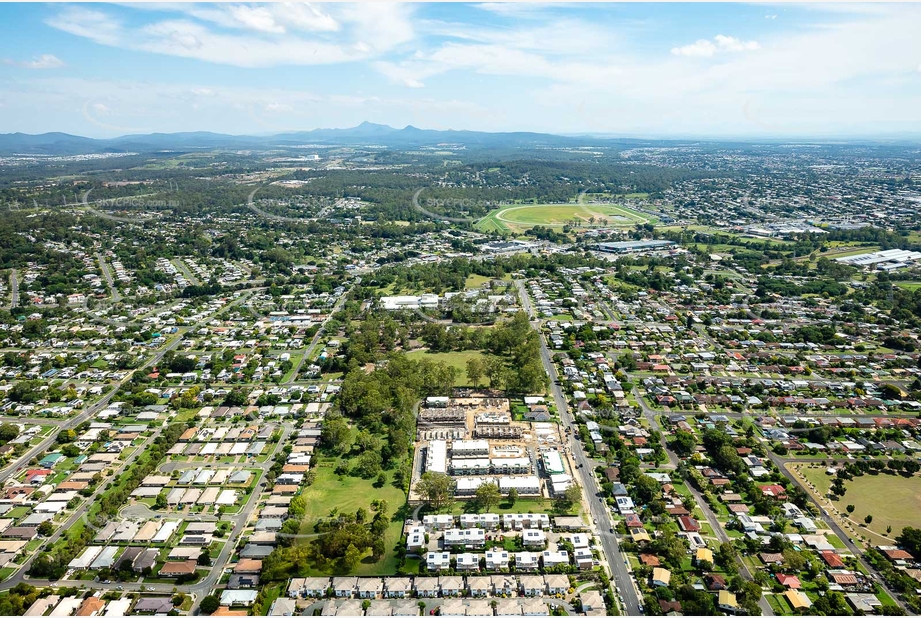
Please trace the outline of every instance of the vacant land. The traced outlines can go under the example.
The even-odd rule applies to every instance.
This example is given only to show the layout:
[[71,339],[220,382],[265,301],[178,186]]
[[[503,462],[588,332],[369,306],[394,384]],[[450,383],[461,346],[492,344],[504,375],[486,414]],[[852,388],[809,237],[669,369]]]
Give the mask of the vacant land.
[[[423,350],[416,350],[407,354],[408,357],[417,360],[424,358],[434,362],[443,362],[457,369],[458,375],[455,381],[455,386],[465,386],[472,385],[467,376],[466,369],[466,364],[469,359],[477,357],[483,357],[482,353],[474,350],[436,353]],[[480,379],[480,384],[484,384],[484,379]]]
[[488,283],[491,279],[485,276],[474,274],[470,274],[465,282],[465,289],[472,289],[481,287],[483,284]]
[[[303,542],[310,542],[310,536],[315,534],[314,526],[319,520],[330,516],[333,510],[344,513],[355,513],[360,507],[373,515],[370,506],[372,500],[386,500],[392,519],[385,538],[387,553],[379,562],[372,562],[369,550],[352,575],[372,575],[395,574],[397,566],[397,559],[393,550],[400,541],[402,532],[402,518],[396,514],[406,504],[406,497],[403,491],[392,485],[393,471],[385,472],[388,482],[380,488],[374,486],[375,480],[335,474],[335,469],[343,459],[322,457],[316,468],[316,480],[303,491],[307,504],[299,534],[306,535]],[[311,568],[310,577],[329,574]]]
[[[872,515],[873,519],[868,527],[871,531],[884,535],[888,526],[892,526],[892,532],[886,536],[895,537],[904,526],[921,527],[921,477],[916,476],[909,478],[886,474],[872,475],[868,474],[845,482],[846,494],[839,500],[838,507],[843,513],[845,505],[852,504],[856,507],[850,518],[857,522],[863,522],[866,515]],[[803,467],[799,470],[808,479],[824,494],[830,488],[832,476],[826,475],[824,467],[818,468]]]
[[580,203],[578,204],[521,204],[504,206],[492,212],[477,223],[477,228],[483,231],[499,230],[517,233],[538,225],[553,227],[562,227],[576,221],[581,227],[602,226],[606,227],[617,226],[631,226],[655,221],[627,207],[600,204]]

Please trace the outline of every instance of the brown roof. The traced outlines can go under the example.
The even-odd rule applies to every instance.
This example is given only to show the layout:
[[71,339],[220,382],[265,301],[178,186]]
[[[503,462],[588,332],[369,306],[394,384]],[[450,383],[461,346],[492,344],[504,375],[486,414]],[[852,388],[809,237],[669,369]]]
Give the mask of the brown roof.
[[234,573],[259,573],[262,569],[262,560],[250,559],[241,559],[234,567]]
[[287,494],[296,493],[298,486],[296,485],[276,485],[273,489],[273,494]]
[[102,611],[105,606],[105,602],[96,597],[89,597],[83,601],[75,614],[77,616],[92,616]]
[[758,555],[765,564],[770,564],[775,563],[779,564],[784,562],[783,554],[779,553],[762,553]]
[[295,473],[306,472],[310,470],[310,466],[306,465],[288,464],[283,466],[282,471],[284,473]]
[[845,566],[842,560],[836,552],[830,550],[820,551],[821,557],[826,563],[829,567],[835,568]]
[[726,581],[724,577],[720,575],[713,573],[709,573],[705,578],[707,586],[710,590],[720,590],[726,588]]
[[160,575],[189,575],[195,573],[197,562],[193,560],[188,560],[186,561],[178,561],[166,562],[159,572]]
[[829,573],[830,577],[836,584],[843,585],[856,585],[858,582],[856,575],[849,573]]
[[57,485],[56,490],[74,490],[78,491],[83,489],[87,487],[88,483],[84,482],[72,481],[65,481]]
[[248,610],[232,610],[228,607],[224,606],[220,606],[211,616],[248,616]]
[[642,563],[647,566],[660,566],[660,561],[658,557],[654,555],[650,554],[640,554],[639,558]]
[[893,549],[891,550],[884,550],[883,553],[891,560],[912,560],[913,558],[911,554],[904,550],[898,549]]
[[662,612],[666,614],[670,612],[676,612],[680,613],[682,610],[681,602],[677,601],[668,601],[660,599],[658,602],[660,606]]

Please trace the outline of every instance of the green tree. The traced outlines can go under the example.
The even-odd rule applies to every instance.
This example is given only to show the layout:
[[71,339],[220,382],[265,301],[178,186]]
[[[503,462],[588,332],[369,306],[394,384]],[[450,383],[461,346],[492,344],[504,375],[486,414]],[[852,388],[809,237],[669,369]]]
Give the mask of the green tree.
[[19,433],[19,430],[17,426],[9,423],[0,424],[0,445],[4,444],[18,437]]
[[783,550],[782,554],[784,559],[784,566],[797,573],[803,571],[806,567],[807,561],[801,552],[796,551],[791,548]]
[[422,475],[416,485],[416,491],[421,494],[431,507],[436,510],[440,510],[444,508],[453,501],[454,492],[456,484],[452,477],[444,473],[428,471]]
[[349,544],[344,555],[342,560],[343,566],[347,572],[351,572],[358,564],[361,558],[361,551],[356,548],[354,544]]
[[517,489],[511,488],[507,496],[509,504],[513,506],[517,500],[519,496]]
[[321,431],[321,439],[324,445],[333,451],[340,453],[346,453],[351,448],[350,431],[347,421],[341,417],[334,417],[326,419],[323,423]]
[[572,508],[572,506],[580,502],[582,495],[580,486],[574,483],[569,487],[556,499],[558,504],[562,510],[568,510]]
[[488,511],[492,509],[501,499],[501,494],[497,484],[491,482],[481,484],[477,489],[475,494],[477,503],[483,510]]
[[504,380],[506,368],[505,367],[505,363],[502,358],[495,356],[491,356],[487,358],[485,365],[485,375],[489,380],[491,388],[501,388]]
[[686,431],[679,430],[675,434],[671,447],[674,452],[681,457],[688,457],[692,455],[697,444],[695,437],[692,433]]
[[204,613],[209,615],[214,613],[220,606],[220,601],[218,597],[214,595],[208,595],[203,598],[200,605],[200,610]]
[[484,361],[479,357],[474,357],[467,360],[466,365],[467,378],[476,389],[485,373],[486,367]]

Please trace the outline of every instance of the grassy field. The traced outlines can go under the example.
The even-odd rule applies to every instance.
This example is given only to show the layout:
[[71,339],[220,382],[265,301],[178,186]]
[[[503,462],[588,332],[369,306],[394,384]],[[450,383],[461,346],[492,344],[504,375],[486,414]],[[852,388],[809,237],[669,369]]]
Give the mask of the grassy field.
[[899,282],[895,282],[896,285],[900,287],[909,291],[913,291],[921,287],[921,282],[917,281],[901,281]]
[[[895,537],[904,526],[921,527],[921,476],[908,478],[884,474],[874,475],[865,475],[845,482],[846,495],[840,499],[838,508],[843,509],[845,505],[852,504],[856,507],[851,517],[854,521],[863,522],[865,515],[873,515],[873,522],[866,528],[879,534],[885,534],[887,527],[892,525],[892,533],[888,536]],[[827,492],[831,484],[832,477],[825,474],[824,467],[818,468],[801,467],[801,472],[807,478],[823,493]]]
[[475,350],[451,352],[435,353],[422,350],[416,350],[407,354],[408,357],[417,360],[425,358],[434,362],[444,362],[448,365],[454,367],[458,370],[458,376],[456,380],[456,386],[466,386],[471,384],[467,377],[466,370],[466,364],[469,359],[483,356],[481,352]]
[[465,289],[472,289],[481,287],[483,284],[488,283],[491,279],[485,276],[474,274],[470,274],[465,282]]
[[[519,498],[513,505],[506,500],[504,498],[497,506],[490,508],[489,512],[501,515],[507,513],[546,513],[552,516],[563,515],[577,515],[580,509],[578,505],[574,506],[573,510],[568,513],[559,513],[554,510],[555,505],[553,500],[547,499],[540,501],[535,499],[525,498]],[[452,514],[459,515],[469,512],[480,512],[475,510],[476,506],[473,501],[456,501],[453,507]],[[427,512],[424,508],[423,512]]]
[[834,259],[872,253],[880,250],[880,245],[875,245],[853,246],[841,245],[841,246],[833,248],[824,253],[818,252],[816,257],[825,257],[829,259]]
[[629,208],[611,205],[582,203],[578,204],[520,204],[504,206],[490,213],[476,224],[477,229],[484,231],[496,230],[517,233],[538,225],[553,227],[562,227],[573,220],[579,220],[583,226],[597,225],[606,227],[615,226],[629,226],[656,221]]
[[[400,542],[402,531],[402,518],[394,514],[406,504],[406,497],[403,491],[391,485],[392,471],[385,472],[389,482],[380,488],[374,487],[374,479],[364,479],[347,475],[340,477],[333,472],[341,460],[324,457],[316,468],[316,479],[313,484],[305,489],[303,493],[307,502],[306,510],[300,533],[306,535],[315,534],[314,525],[322,518],[329,516],[334,506],[341,512],[355,513],[359,508],[364,508],[371,514],[370,504],[372,500],[387,500],[392,519],[384,540],[388,551],[384,559],[374,563],[370,558],[370,549],[352,575],[372,575],[395,574],[398,560],[392,550]],[[327,575],[311,569],[310,576]]]

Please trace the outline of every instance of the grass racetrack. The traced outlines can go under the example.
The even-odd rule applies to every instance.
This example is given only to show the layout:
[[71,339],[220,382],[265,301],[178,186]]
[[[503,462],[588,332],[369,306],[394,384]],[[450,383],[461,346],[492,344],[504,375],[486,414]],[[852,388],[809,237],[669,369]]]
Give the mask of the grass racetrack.
[[538,225],[560,228],[575,221],[579,222],[581,227],[628,227],[654,221],[649,217],[626,207],[604,204],[573,203],[569,204],[519,204],[507,205],[493,211],[477,223],[476,227],[481,231],[490,231],[494,230],[517,233]]

